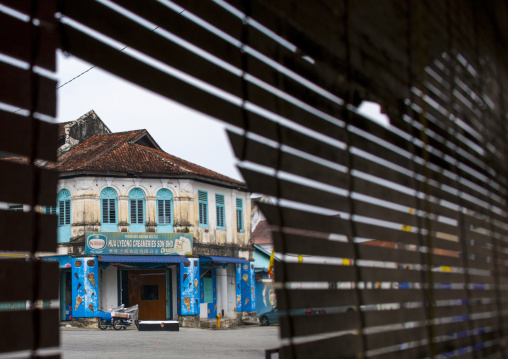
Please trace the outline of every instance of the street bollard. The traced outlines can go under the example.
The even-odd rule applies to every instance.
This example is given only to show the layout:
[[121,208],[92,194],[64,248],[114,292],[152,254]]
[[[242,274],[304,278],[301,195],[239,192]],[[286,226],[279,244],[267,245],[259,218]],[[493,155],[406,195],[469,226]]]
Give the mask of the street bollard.
[[217,316],[217,329],[220,329],[220,322],[221,316],[219,313]]

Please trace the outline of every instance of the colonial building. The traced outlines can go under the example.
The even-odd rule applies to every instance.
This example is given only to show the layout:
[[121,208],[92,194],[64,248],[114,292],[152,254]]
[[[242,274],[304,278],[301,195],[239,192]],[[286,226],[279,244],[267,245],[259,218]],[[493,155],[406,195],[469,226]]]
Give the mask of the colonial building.
[[253,251],[250,238],[250,196],[243,183],[164,152],[146,130],[112,133],[94,112],[90,111],[79,119],[60,125],[60,142],[58,162],[45,165],[60,172],[57,196],[57,206],[44,208],[45,213],[58,215],[58,254],[45,259],[59,261],[61,269],[61,295],[62,319],[70,318],[81,322],[97,317],[98,308],[114,308],[121,304],[128,306],[139,304],[139,319],[178,319],[185,325],[199,325],[201,319],[215,318],[219,314],[235,323],[245,313],[255,312]]

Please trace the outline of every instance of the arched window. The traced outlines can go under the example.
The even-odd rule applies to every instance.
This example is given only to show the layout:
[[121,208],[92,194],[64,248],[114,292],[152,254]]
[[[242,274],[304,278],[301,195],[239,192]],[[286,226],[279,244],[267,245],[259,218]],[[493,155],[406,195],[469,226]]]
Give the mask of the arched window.
[[101,192],[101,231],[106,232],[118,232],[117,207],[117,193],[112,187],[106,187]]
[[129,211],[130,225],[129,232],[146,232],[145,221],[145,195],[144,191],[139,188],[133,188],[129,193]]
[[164,233],[173,233],[173,208],[172,193],[167,189],[160,189],[157,193],[157,232]]
[[70,191],[66,189],[62,189],[58,194],[57,199],[58,228],[57,238],[59,243],[66,242],[70,242],[71,232],[71,201],[70,199],[71,195]]

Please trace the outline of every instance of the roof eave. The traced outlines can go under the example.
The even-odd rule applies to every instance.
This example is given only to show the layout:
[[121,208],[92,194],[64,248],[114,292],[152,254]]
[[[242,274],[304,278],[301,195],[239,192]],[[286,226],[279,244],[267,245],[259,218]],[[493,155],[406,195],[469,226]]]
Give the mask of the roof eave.
[[209,178],[201,176],[191,175],[183,174],[185,175],[152,173],[121,172],[93,171],[73,170],[71,171],[66,171],[60,172],[59,177],[62,178],[71,178],[83,176],[115,177],[128,178],[164,178],[187,179],[195,181],[239,190],[244,192],[248,192],[247,186],[244,184],[235,183],[222,180]]

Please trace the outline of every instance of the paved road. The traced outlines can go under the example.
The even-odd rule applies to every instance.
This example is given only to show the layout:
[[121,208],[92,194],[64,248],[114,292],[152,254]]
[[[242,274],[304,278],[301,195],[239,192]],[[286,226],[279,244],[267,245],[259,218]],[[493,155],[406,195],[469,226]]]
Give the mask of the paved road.
[[204,358],[209,359],[230,357],[235,358],[264,358],[264,350],[268,348],[274,348],[279,346],[278,327],[268,327],[248,326],[237,329],[223,330],[214,330],[187,328],[180,328],[180,332],[140,332],[133,328],[119,331],[109,330],[102,331],[95,329],[61,328],[61,343],[63,355],[63,359],[84,359],[113,358],[118,359],[141,358],[145,359],[160,358]]

